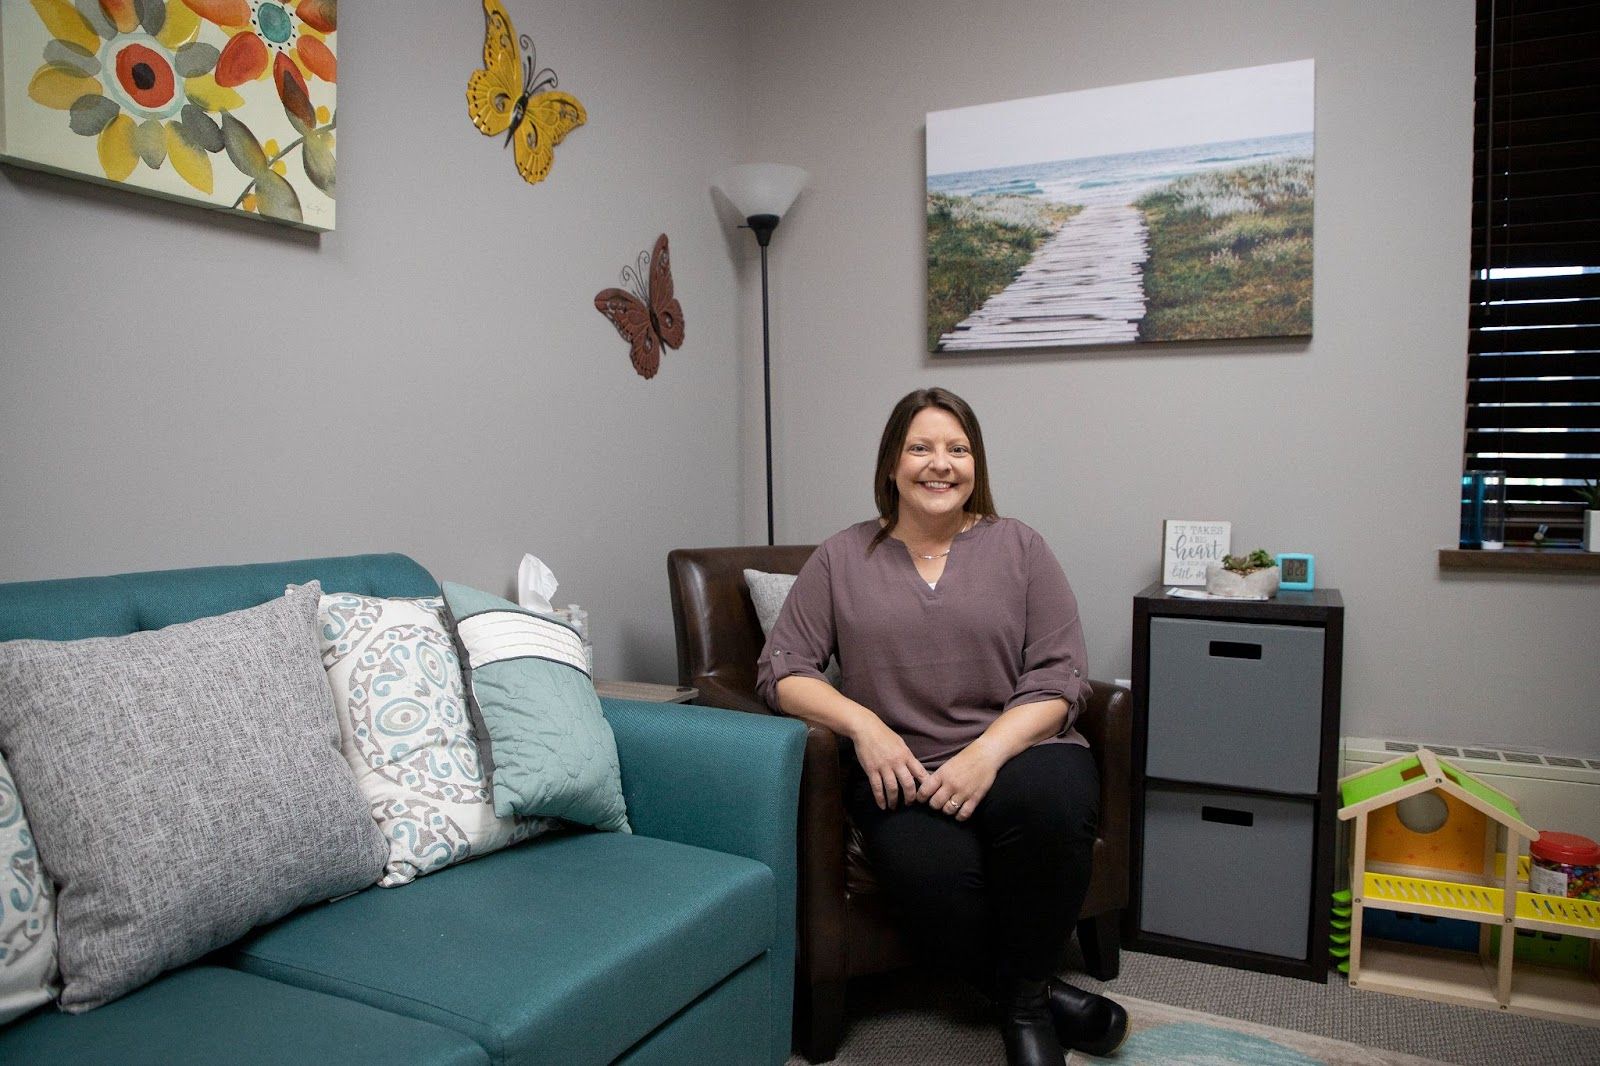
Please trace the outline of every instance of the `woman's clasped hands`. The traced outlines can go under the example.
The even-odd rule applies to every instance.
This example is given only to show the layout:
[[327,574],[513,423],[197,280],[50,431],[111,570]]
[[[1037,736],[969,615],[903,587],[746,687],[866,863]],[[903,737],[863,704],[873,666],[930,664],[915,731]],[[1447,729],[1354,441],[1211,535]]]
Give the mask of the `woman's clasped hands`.
[[857,758],[869,782],[875,802],[880,810],[896,809],[903,800],[908,804],[916,800],[918,783],[929,777],[928,772],[911,752],[902,737],[875,718],[853,737]]
[[1003,762],[996,757],[981,736],[948,760],[936,771],[922,780],[914,799],[961,822],[971,817],[990,789]]
[[980,738],[955,755],[935,772],[928,772],[897,733],[880,722],[855,738],[856,755],[871,787],[875,803],[881,809],[895,809],[903,803],[925,803],[935,810],[962,822],[970,818],[989,790],[1001,765]]

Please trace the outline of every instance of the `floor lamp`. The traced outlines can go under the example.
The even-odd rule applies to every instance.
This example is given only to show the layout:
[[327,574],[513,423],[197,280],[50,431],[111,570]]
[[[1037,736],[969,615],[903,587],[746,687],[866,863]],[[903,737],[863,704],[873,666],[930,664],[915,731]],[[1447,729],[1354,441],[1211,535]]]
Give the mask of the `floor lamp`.
[[713,183],[732,203],[745,221],[743,227],[753,231],[760,248],[761,264],[763,369],[765,416],[767,520],[768,545],[774,544],[774,513],[769,315],[767,251],[773,233],[783,216],[798,196],[807,178],[806,172],[798,167],[779,164],[748,164],[729,168],[715,175]]

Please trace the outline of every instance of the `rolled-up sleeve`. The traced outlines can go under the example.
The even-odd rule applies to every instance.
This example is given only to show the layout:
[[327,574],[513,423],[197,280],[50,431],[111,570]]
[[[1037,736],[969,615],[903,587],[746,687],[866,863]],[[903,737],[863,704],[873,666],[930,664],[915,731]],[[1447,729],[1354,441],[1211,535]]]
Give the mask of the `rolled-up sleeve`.
[[830,571],[826,548],[819,548],[804,565],[763,648],[757,667],[757,690],[762,699],[775,710],[780,710],[776,684],[785,677],[797,675],[828,681],[822,669],[835,651],[836,633]]
[[1085,676],[1087,655],[1077,602],[1061,566],[1043,540],[1035,533],[1028,543],[1025,556],[1027,576],[1025,635],[1020,675],[1006,708],[1060,698],[1068,703],[1068,716],[1062,732],[1068,730],[1087,702],[1091,690]]

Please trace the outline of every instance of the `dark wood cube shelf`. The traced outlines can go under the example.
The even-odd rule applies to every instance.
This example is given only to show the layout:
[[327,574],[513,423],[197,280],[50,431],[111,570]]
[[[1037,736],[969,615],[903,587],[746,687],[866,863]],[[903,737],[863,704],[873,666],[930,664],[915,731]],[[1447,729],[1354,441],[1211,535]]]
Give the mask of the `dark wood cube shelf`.
[[1325,982],[1334,876],[1343,623],[1343,600],[1335,588],[1283,593],[1268,601],[1171,597],[1165,584],[1154,584],[1135,596],[1133,618],[1133,692],[1135,719],[1132,782],[1131,905],[1125,913],[1125,935],[1129,948]]

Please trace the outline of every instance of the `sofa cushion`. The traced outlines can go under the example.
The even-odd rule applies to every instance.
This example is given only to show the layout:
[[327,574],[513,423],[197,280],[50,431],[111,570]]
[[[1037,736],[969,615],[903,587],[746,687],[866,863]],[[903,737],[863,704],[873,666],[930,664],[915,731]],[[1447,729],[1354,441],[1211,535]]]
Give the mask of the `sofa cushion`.
[[252,973],[359,1000],[396,1013],[455,1028],[487,1048],[495,1064],[609,1062],[739,968],[769,949],[774,936],[775,882],[769,867],[745,858],[651,838],[590,832],[548,835],[389,892],[367,892],[293,916],[240,942],[228,960]]
[[257,607],[127,636],[64,642],[24,640],[0,643],[0,740],[33,830],[40,858],[57,887],[58,957],[64,1010],[96,1007],[292,909],[371,885],[380,874],[388,851],[338,747],[339,735],[316,637],[317,586],[314,582]]
[[56,969],[56,948],[53,888],[40,863],[29,824],[4,759],[0,757],[0,1026],[50,1000]]
[[550,819],[496,817],[467,704],[459,659],[443,615],[442,598],[386,598],[334,592],[323,595],[319,608],[321,650],[339,722],[343,752],[388,844],[389,854],[380,886],[393,888],[467,858],[483,856],[555,826]]
[[0,1031],[0,1063],[142,1066],[308,1066],[336,1063],[348,1066],[488,1066],[484,1049],[458,1031],[379,1011],[367,1005],[221,967],[199,966],[176,971],[104,1008],[77,1016],[44,1009]]
[[491,774],[495,814],[504,818],[514,815],[557,817],[584,826],[629,832],[614,735],[603,714],[589,674],[582,640],[571,626],[483,592],[446,581],[444,595],[466,675],[466,685],[484,761]]
[[[789,1060],[789,1028],[785,1021],[781,1036],[770,1031],[777,1019],[770,1007],[773,997],[772,971],[776,965],[770,953],[757,958],[697,1000],[692,1010],[681,1012],[615,1061],[615,1066],[734,1066],[738,1064],[769,1064]],[[782,1052],[774,1059],[771,1050],[775,1038],[781,1041]]]

